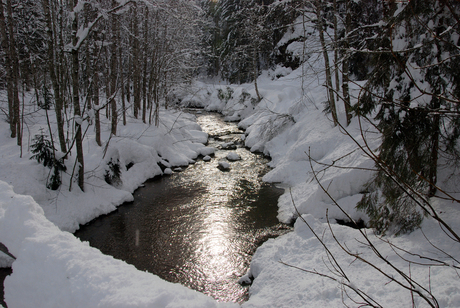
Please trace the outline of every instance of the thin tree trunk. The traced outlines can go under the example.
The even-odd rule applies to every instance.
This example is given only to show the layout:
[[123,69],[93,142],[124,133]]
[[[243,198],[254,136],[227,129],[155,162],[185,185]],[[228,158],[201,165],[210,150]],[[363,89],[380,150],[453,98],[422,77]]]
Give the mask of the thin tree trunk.
[[[111,27],[112,35],[111,56],[111,60],[110,87],[111,103],[110,101],[111,109],[111,134],[116,136],[117,128],[118,115],[117,108],[116,100],[115,98],[117,90],[116,84],[117,82],[117,59],[118,37],[118,31],[117,22],[115,16],[112,16],[112,20]],[[113,0],[112,3],[113,7],[117,6],[117,1]]]
[[325,63],[326,79],[326,86],[328,90],[328,96],[329,104],[331,111],[333,119],[334,126],[338,125],[337,124],[337,115],[335,101],[334,96],[334,92],[332,84],[332,79],[330,67],[330,62],[329,58],[323,30],[324,26],[322,17],[321,2],[320,0],[316,0],[316,10],[318,21],[318,27],[321,45],[324,59]]
[[[431,154],[428,179],[430,183],[429,191],[427,196],[431,197],[435,195],[437,191],[436,185],[437,181],[437,172],[438,156],[439,146],[440,124],[440,115],[435,113],[433,120],[432,128],[431,145]],[[439,103],[433,107],[439,108],[440,104]]]
[[[77,36],[78,26],[78,13],[74,13],[74,19],[72,23],[73,48],[71,52],[72,66],[72,89],[73,93],[74,115],[77,120],[75,122],[75,140],[77,152],[78,172],[78,185],[83,192],[84,190],[84,161],[82,139],[81,114],[79,98],[79,52],[77,48],[77,44],[78,40]],[[78,3],[78,0],[73,0],[73,7],[76,7]]]
[[7,0],[7,11],[9,47],[9,54],[11,67],[12,71],[13,95],[13,124],[15,127],[15,134],[17,138],[17,144],[20,146],[22,143],[22,139],[20,117],[20,111],[19,88],[19,61],[18,56],[16,50],[16,45],[14,37],[13,19],[13,15],[12,4],[11,0]]
[[258,76],[258,64],[257,62],[258,58],[257,56],[258,50],[255,46],[254,50],[253,59],[253,65],[254,79],[254,83],[256,94],[259,102],[261,99],[261,97],[258,88],[257,80]]
[[351,122],[352,116],[351,112],[351,108],[349,90],[349,42],[348,35],[351,29],[351,14],[349,8],[349,0],[346,0],[345,4],[346,4],[345,30],[345,36],[343,45],[344,49],[344,56],[342,62],[342,85],[343,97],[345,108],[346,117],[347,123],[347,127]]
[[144,57],[143,61],[142,88],[143,98],[143,102],[142,119],[143,123],[146,123],[147,101],[147,78],[148,74],[147,71],[148,59],[147,55],[148,49],[148,32],[149,34],[148,28],[149,12],[148,7],[145,7],[145,13],[144,20],[145,18],[144,29],[144,37],[143,35],[144,45],[143,50],[144,52],[143,57]]
[[97,72],[95,75],[94,73],[93,86],[93,92],[92,90],[93,96],[93,100],[95,112],[95,135],[96,143],[100,146],[102,146],[101,137],[100,117],[99,100],[99,76]]
[[16,138],[16,126],[14,120],[14,115],[13,82],[13,78],[12,61],[9,50],[10,41],[9,36],[7,31],[7,27],[5,19],[3,2],[0,0],[0,22],[1,42],[2,48],[4,51],[4,55],[6,70],[7,87],[8,107],[8,119],[10,127],[11,134],[11,138]]
[[58,135],[61,151],[61,152],[65,153],[67,152],[66,145],[66,141],[64,131],[64,123],[62,115],[63,104],[63,100],[61,95],[61,91],[60,84],[57,77],[55,63],[56,58],[54,54],[55,47],[54,42],[53,25],[51,17],[49,0],[43,0],[43,8],[46,21],[47,25],[48,39],[48,68],[50,76],[51,82],[52,82],[55,101],[55,111],[58,131]]
[[134,108],[134,116],[137,120],[139,114],[139,110],[141,106],[140,103],[140,83],[139,50],[139,42],[138,38],[139,34],[138,26],[137,11],[137,5],[134,5],[134,13],[132,27],[133,25],[133,67],[134,71],[133,80],[133,94],[134,102],[133,100]]
[[126,113],[125,94],[125,85],[124,72],[122,60],[123,58],[122,52],[122,48],[120,46],[118,49],[119,53],[120,69],[120,85],[121,89],[122,109],[122,114],[123,124],[125,127],[127,123],[126,120]]
[[[430,140],[431,142],[430,146],[431,148],[429,169],[428,180],[430,185],[428,193],[428,196],[431,197],[435,195],[437,191],[436,185],[437,183],[437,176],[439,144],[439,139],[441,132],[441,118],[439,113],[433,116],[433,120],[432,124]],[[432,110],[437,110],[441,107],[441,103],[440,99],[434,96],[430,108]],[[438,51],[437,57],[438,63],[442,63],[442,59]],[[436,43],[437,51],[442,50],[442,48]],[[434,90],[437,92],[441,92],[442,91]]]
[[339,68],[339,58],[338,54],[339,52],[338,31],[337,13],[338,14],[337,0],[333,0],[333,6],[334,16],[333,20],[334,30],[334,69],[335,77],[336,95],[337,103],[340,99],[339,95],[340,89]]
[[131,93],[132,75],[132,66],[133,68],[132,60],[132,56],[130,52],[128,55],[128,73],[126,77],[127,77],[125,84],[126,88],[126,99],[128,108],[132,107],[131,106]]

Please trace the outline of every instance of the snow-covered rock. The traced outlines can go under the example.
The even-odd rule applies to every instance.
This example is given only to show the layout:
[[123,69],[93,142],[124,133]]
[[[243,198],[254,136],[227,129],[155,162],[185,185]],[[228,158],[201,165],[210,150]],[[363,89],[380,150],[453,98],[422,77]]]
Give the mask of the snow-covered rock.
[[215,152],[215,148],[213,147],[203,147],[200,151],[200,153],[202,156],[213,155]]
[[223,171],[228,171],[230,168],[230,164],[227,162],[223,161],[219,161],[218,164],[218,168]]
[[237,147],[233,141],[229,142],[223,143],[221,145],[221,149],[224,150],[233,150],[237,148]]
[[241,159],[240,155],[235,152],[231,152],[229,153],[228,153],[226,157],[228,159],[226,160],[232,161],[236,161],[241,160]]

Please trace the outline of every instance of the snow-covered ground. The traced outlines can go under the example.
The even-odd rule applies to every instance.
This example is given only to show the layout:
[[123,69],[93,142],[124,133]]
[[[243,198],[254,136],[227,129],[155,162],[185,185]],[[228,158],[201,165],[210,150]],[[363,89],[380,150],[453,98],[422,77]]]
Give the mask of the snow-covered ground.
[[[214,98],[207,108],[222,111],[230,120],[241,120],[239,126],[246,129],[246,145],[254,151],[261,151],[273,157],[270,166],[275,168],[264,177],[265,181],[278,183],[287,188],[279,200],[279,219],[284,222],[290,222],[301,214],[303,219],[296,219],[294,232],[266,242],[256,251],[247,275],[242,280],[254,279],[250,292],[250,298],[244,307],[341,307],[345,305],[356,307],[365,302],[358,293],[368,300],[372,297],[373,304],[385,307],[429,307],[426,301],[406,288],[409,284],[405,278],[410,277],[419,285],[411,287],[426,296],[428,289],[434,295],[439,307],[460,307],[460,280],[458,270],[459,243],[449,238],[436,221],[426,218],[421,229],[407,235],[379,237],[370,229],[358,230],[337,224],[336,220],[350,220],[334,202],[355,220],[369,220],[365,214],[356,210],[356,203],[361,199],[364,186],[372,177],[373,162],[359,150],[357,143],[364,145],[363,136],[370,149],[376,149],[379,143],[379,136],[370,124],[354,119],[346,129],[335,127],[323,111],[326,98],[321,74],[304,78],[303,83],[308,86],[301,93],[301,73],[299,69],[275,81],[267,74],[258,80],[259,90],[264,99],[252,112],[249,102],[242,102],[243,92],[249,92],[255,98],[255,91],[251,85],[244,85],[233,89],[232,98],[226,103]],[[458,234],[460,213],[456,205],[438,198],[433,198],[432,203],[442,217]],[[445,170],[439,176],[439,184],[458,199],[457,179],[447,177],[451,170]],[[339,120],[345,124],[344,107],[339,105]],[[359,90],[358,85],[352,85],[355,96]],[[314,172],[327,193],[323,190],[314,177]],[[356,254],[362,261],[349,254]]]
[[[302,82],[300,69],[278,79],[272,78],[283,69],[259,77],[259,90],[264,99],[256,105],[251,99],[255,97],[254,85],[227,86],[196,83],[196,90],[183,101],[221,112],[230,120],[238,120],[241,127],[246,129],[245,144],[254,151],[261,151],[272,156],[271,165],[274,169],[265,176],[264,180],[278,183],[287,189],[279,201],[279,220],[286,222],[292,221],[300,213],[303,219],[297,219],[294,232],[266,242],[257,250],[245,279],[254,278],[245,307],[324,307],[359,306],[348,298],[363,302],[353,290],[366,294],[385,307],[428,306],[418,297],[391,279],[404,280],[384,260],[390,261],[419,284],[414,290],[424,293],[422,286],[432,291],[441,307],[460,307],[460,280],[455,267],[457,263],[442,251],[456,258],[459,254],[459,245],[447,238],[435,222],[426,219],[421,229],[406,236],[378,238],[370,229],[358,230],[336,224],[334,219],[347,219],[313,178],[313,171],[318,172],[318,178],[334,199],[355,219],[368,219],[364,214],[355,210],[356,202],[360,200],[364,184],[371,178],[372,162],[358,150],[357,144],[324,114],[322,102],[326,100],[321,74],[306,75]],[[59,192],[44,189],[49,170],[30,159],[29,140],[42,129],[47,130],[44,114],[38,111],[27,123],[22,159],[14,140],[8,137],[8,125],[0,122],[0,240],[17,259],[0,258],[0,266],[12,265],[14,273],[5,280],[5,300],[10,308],[21,307],[203,307],[238,306],[232,303],[218,303],[209,297],[176,284],[169,283],[101,253],[75,238],[71,233],[84,223],[99,215],[110,212],[123,202],[132,199],[132,192],[147,179],[162,173],[157,163],[161,161],[167,165],[188,165],[198,156],[211,154],[213,150],[203,145],[207,138],[191,116],[180,112],[162,111],[160,128],[132,121],[124,128],[120,123],[118,136],[102,147],[96,145],[92,126],[85,141],[86,192],[82,193],[74,182],[69,192],[70,177],[65,175]],[[105,167],[110,160],[121,162],[123,183],[114,188],[104,181]],[[452,227],[458,228],[459,210],[453,205],[435,198],[433,205],[442,210],[443,217]],[[359,142],[363,142],[359,123],[355,120],[346,130]],[[446,266],[422,266],[417,263],[432,263],[408,252],[443,260]],[[378,145],[378,135],[370,133],[365,136],[371,147]],[[370,262],[366,264],[343,251],[337,243]],[[380,260],[369,246],[363,234],[384,256]],[[105,123],[103,139],[107,143],[109,124]],[[329,248],[337,263],[327,254],[322,242]],[[73,156],[68,161],[68,170],[73,168]],[[388,273],[386,278],[371,264]],[[331,164],[356,168],[327,167]],[[343,122],[343,107],[339,118]],[[387,241],[404,250],[389,245]],[[331,223],[329,228],[326,213]]]

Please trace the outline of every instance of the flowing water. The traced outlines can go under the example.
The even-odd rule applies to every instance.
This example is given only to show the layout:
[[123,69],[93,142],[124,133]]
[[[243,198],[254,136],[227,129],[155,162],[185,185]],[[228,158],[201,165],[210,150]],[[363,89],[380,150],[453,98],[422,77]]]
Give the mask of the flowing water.
[[[252,153],[243,147],[240,142],[242,134],[234,123],[225,123],[218,114],[197,114],[198,122],[210,136],[209,146],[219,148],[210,162],[200,160],[179,172],[146,182],[144,187],[137,190],[134,195],[135,201],[121,206],[114,212],[96,219],[81,228],[75,235],[105,253],[126,261],[139,269],[153,273],[168,281],[180,283],[222,301],[242,302],[247,299],[248,293],[246,288],[238,284],[238,280],[248,269],[251,257],[258,246],[269,237],[274,237],[286,232],[288,228],[277,221],[277,199],[283,191],[273,186],[262,182],[261,178],[268,170],[266,166],[268,159]],[[230,170],[222,171],[217,168],[219,160],[225,160],[228,152],[236,152],[242,157],[240,161],[230,162]],[[235,143],[238,148],[230,150],[219,149]]]

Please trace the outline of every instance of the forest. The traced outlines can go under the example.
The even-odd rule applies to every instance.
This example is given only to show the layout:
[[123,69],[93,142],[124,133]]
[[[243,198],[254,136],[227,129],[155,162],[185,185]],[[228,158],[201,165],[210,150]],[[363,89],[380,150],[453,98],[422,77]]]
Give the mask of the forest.
[[[34,94],[34,104],[39,108],[55,110],[57,133],[50,135],[51,143],[58,145],[59,153],[53,150],[51,163],[58,176],[58,160],[65,159],[72,148],[76,148],[78,164],[78,185],[84,191],[84,166],[81,121],[95,120],[96,142],[101,146],[100,115],[111,119],[111,133],[116,136],[119,123],[126,126],[127,114],[146,123],[158,125],[159,109],[180,103],[182,89],[195,77],[220,78],[232,83],[254,82],[257,101],[262,99],[258,92],[257,79],[261,72],[279,64],[295,70],[314,53],[323,53],[328,102],[324,109],[331,114],[334,125],[338,125],[336,104],[344,104],[346,112],[346,126],[353,117],[374,117],[382,138],[377,162],[380,171],[359,206],[371,216],[373,226],[382,232],[395,223],[404,232],[412,230],[423,218],[416,209],[425,196],[433,196],[437,190],[437,168],[448,168],[455,174],[458,163],[458,79],[458,3],[449,1],[430,2],[413,1],[399,14],[395,14],[397,3],[393,1],[170,1],[23,1],[16,3],[12,0],[0,5],[0,29],[2,36],[3,68],[2,83],[7,93],[8,108],[1,108],[10,126],[11,135],[21,147],[26,115],[20,98],[26,92]],[[349,84],[366,80],[356,103],[350,103]],[[281,41],[282,36],[293,29],[295,23],[302,23],[305,32],[288,41]],[[405,194],[401,183],[407,184],[414,199]],[[308,38],[314,35],[319,35],[319,46],[311,46],[317,42]],[[387,176],[398,170],[396,183]],[[430,209],[423,206],[425,212],[430,214]]]
[[[366,225],[380,236],[402,236],[418,230],[426,218],[434,220],[443,232],[459,246],[460,234],[437,206],[437,199],[457,206],[460,201],[457,188],[460,163],[460,70],[460,2],[453,0],[217,0],[0,0],[0,57],[1,120],[9,124],[9,138],[16,140],[17,152],[22,157],[31,148],[32,158],[50,170],[46,182],[47,189],[56,191],[61,188],[63,172],[70,178],[69,191],[74,183],[84,194],[91,171],[84,167],[88,130],[94,131],[95,141],[105,155],[111,139],[116,137],[123,126],[138,121],[152,127],[160,127],[162,111],[201,106],[193,97],[197,97],[196,82],[232,85],[250,85],[254,92],[241,94],[240,102],[252,110],[268,102],[259,84],[268,71],[274,81],[296,71],[300,94],[299,104],[309,105],[311,80],[324,75],[320,87],[327,97],[320,104],[321,113],[335,129],[343,133],[372,164],[365,167],[373,176],[361,189],[356,208],[367,215]],[[298,109],[293,108],[270,117],[258,136],[268,145],[290,125],[298,124]],[[41,110],[46,114],[47,128],[30,140],[24,140],[24,135],[36,112]],[[362,168],[342,165],[340,160],[351,154],[354,150],[335,160],[323,164],[320,172],[311,171],[311,181],[317,182],[328,196],[330,188],[321,186],[321,171],[336,168]],[[439,307],[428,288],[414,284],[412,279],[403,276],[408,282],[405,287],[422,298],[428,306]],[[346,282],[342,283],[354,292],[369,306],[379,306],[366,294]],[[233,91],[221,87],[217,95],[221,102],[233,99]],[[312,164],[319,163],[304,149],[305,159]],[[120,168],[111,161],[110,172],[120,175]],[[358,222],[344,211],[345,219],[357,227]],[[110,125],[110,135],[104,135],[101,123]],[[349,126],[360,130],[358,141]],[[447,265],[440,259],[429,259],[437,264]],[[454,256],[450,256],[456,269],[460,268]],[[234,120],[245,120],[239,114]],[[358,260],[360,253],[351,253]]]

